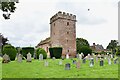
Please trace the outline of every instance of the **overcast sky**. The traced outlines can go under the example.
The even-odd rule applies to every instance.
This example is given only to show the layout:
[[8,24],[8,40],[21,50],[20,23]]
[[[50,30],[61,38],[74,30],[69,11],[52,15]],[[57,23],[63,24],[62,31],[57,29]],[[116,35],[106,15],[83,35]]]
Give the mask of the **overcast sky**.
[[[15,46],[17,47],[18,46],[22,47],[25,46],[35,46],[42,40],[50,36],[50,28],[49,21],[50,23],[50,18],[59,11],[75,14],[77,19],[76,28],[76,35],[77,37],[87,39],[91,46],[94,43],[98,44],[102,44],[105,49],[106,47],[110,41],[111,40],[117,40],[118,38],[118,1],[120,0],[19,0],[20,3],[16,4],[17,8],[15,12],[11,15],[11,19],[9,20],[4,20],[2,16],[2,11],[0,11],[0,33],[1,33],[6,37],[8,37],[10,43]],[[90,9],[90,11],[87,10]]]

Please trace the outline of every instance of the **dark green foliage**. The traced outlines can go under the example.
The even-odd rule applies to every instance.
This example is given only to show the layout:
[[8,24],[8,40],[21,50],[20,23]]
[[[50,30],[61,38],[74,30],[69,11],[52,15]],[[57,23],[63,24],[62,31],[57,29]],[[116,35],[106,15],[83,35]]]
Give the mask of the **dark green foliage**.
[[98,54],[106,54],[106,52],[102,51]]
[[47,57],[47,53],[44,49],[40,48],[39,47],[36,51],[36,55],[38,60],[39,58],[39,54],[43,54],[43,59],[46,59]]
[[80,48],[84,46],[86,46],[90,47],[88,41],[85,39],[81,38],[77,38],[76,41],[76,43],[77,53],[80,53]]
[[6,53],[8,56],[9,54],[10,60],[15,60],[16,55],[17,53],[17,51],[14,46],[9,45],[5,45],[4,47],[3,45],[3,55]]
[[80,49],[80,53],[83,53],[85,57],[86,55],[87,57],[87,55],[92,53],[92,49],[91,49],[87,46],[82,46]]
[[27,54],[30,52],[33,57],[34,51],[34,47],[23,47],[22,50],[22,55],[26,58],[27,58]]
[[120,45],[118,46],[117,47],[116,55],[119,56],[120,56]]
[[49,48],[50,56],[51,58],[54,57],[58,59],[59,58],[61,58],[62,52],[62,47],[51,47],[53,48]]

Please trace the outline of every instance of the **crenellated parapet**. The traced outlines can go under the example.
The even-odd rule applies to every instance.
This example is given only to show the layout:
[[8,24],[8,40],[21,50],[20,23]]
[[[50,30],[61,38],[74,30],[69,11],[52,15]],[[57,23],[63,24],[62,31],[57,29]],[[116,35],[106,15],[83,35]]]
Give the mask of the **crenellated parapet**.
[[55,15],[50,18],[50,23],[51,23],[57,20],[58,19],[65,19],[69,20],[76,21],[76,15],[71,14],[59,11],[59,12],[55,14]]

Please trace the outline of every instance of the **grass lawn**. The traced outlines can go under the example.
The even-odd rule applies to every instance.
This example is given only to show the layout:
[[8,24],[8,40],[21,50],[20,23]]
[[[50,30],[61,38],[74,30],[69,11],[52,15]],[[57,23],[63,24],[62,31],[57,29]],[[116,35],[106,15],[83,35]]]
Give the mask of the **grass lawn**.
[[[104,62],[104,66],[102,67],[99,66],[99,62],[95,62],[95,63],[94,67],[89,67],[89,62],[88,60],[86,64],[82,64],[82,62],[81,60],[80,69],[77,69],[75,64],[72,64],[72,60],[71,59],[67,59],[63,60],[63,65],[58,65],[59,59],[54,60],[54,61],[51,59],[47,59],[49,63],[49,66],[45,67],[44,64],[45,59],[44,61],[34,60],[33,59],[31,63],[27,63],[25,60],[21,63],[19,63],[16,61],[11,61],[10,63],[6,64],[7,63],[2,64],[2,78],[118,78],[118,64],[113,64],[112,62],[112,65],[108,65],[107,60]],[[71,70],[65,70],[64,67],[66,62],[67,64],[67,62],[71,63]]]

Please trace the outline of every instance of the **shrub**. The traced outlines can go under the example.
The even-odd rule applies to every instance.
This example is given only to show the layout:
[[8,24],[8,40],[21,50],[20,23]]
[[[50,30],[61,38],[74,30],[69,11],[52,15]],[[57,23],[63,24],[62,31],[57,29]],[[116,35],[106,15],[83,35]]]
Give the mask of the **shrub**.
[[53,48],[49,48],[49,50],[51,58],[53,57],[57,58],[61,58],[62,52],[62,47],[51,47]]
[[80,53],[83,53],[85,57],[86,55],[87,57],[87,55],[92,53],[92,49],[91,49],[87,46],[82,46],[80,49]]
[[43,59],[46,59],[47,57],[47,53],[44,49],[40,48],[39,47],[36,51],[36,55],[38,60],[39,58],[39,54],[43,54]]
[[27,58],[27,54],[30,52],[33,57],[34,51],[34,47],[23,47],[22,50],[22,55],[26,58]]
[[116,53],[117,56],[120,56],[120,49],[118,49]]
[[11,61],[12,60],[13,62],[13,59],[14,61],[17,53],[17,52],[16,48],[13,46],[9,45],[5,45],[4,47],[3,45],[3,56],[5,54],[9,55]]

